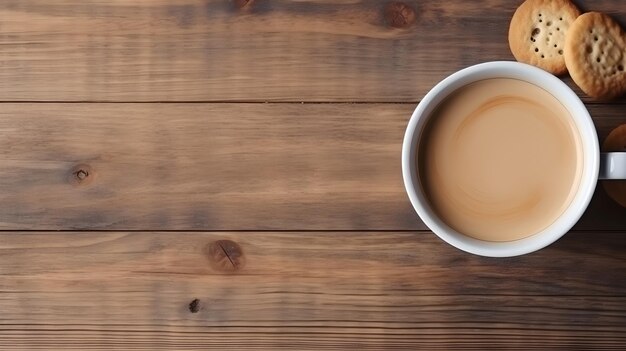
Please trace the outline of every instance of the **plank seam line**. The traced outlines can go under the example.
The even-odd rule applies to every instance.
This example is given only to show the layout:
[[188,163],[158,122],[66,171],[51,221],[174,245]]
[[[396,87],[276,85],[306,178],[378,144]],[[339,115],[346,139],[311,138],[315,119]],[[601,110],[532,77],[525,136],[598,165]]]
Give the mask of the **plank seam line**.
[[[71,233],[92,232],[96,233],[101,232],[106,233],[125,232],[148,233],[408,233],[420,234],[425,233],[432,234],[432,231],[425,229],[419,229],[411,230],[403,229],[399,230],[393,229],[302,229],[238,229],[234,230],[222,229],[1,229],[0,234],[7,233],[40,233],[44,232],[51,233]],[[596,230],[598,229],[578,229],[568,231],[569,234],[584,233],[624,234],[626,234],[626,230],[618,229]]]
[[[312,105],[335,104],[339,105],[346,104],[362,105],[374,104],[417,105],[421,100],[411,101],[394,101],[380,100],[358,101],[300,101],[246,100],[199,100],[161,101],[126,101],[104,100],[21,100],[0,100],[0,104],[85,104],[89,103],[98,104],[289,104]],[[596,101],[586,101],[584,105],[610,105],[621,106],[626,105],[626,101],[616,101],[609,103],[604,103]]]

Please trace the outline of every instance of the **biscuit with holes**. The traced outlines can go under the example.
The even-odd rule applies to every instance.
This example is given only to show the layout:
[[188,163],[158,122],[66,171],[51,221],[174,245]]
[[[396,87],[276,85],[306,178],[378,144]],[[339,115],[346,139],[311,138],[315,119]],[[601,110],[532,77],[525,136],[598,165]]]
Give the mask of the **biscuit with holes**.
[[607,15],[595,12],[590,12],[579,17],[571,26],[566,39],[564,53],[566,65],[574,82],[589,96],[603,100],[613,98],[626,92],[626,73],[624,69],[626,65],[626,37],[621,27]]
[[517,9],[511,21],[508,36],[510,49],[517,61],[532,64],[554,74],[564,74],[567,70],[563,55],[566,35],[570,26],[581,13],[569,0],[527,0]]
[[[621,151],[626,152],[626,124],[622,124],[610,132],[603,144],[602,149],[605,152],[610,152]],[[602,182],[605,190],[611,198],[622,206],[626,207],[626,180],[607,180]]]

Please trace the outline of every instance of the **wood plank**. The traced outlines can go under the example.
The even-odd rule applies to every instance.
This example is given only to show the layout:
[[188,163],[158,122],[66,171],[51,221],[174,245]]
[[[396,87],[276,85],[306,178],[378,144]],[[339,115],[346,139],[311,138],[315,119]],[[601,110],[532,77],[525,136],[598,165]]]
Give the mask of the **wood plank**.
[[[426,348],[436,350],[461,346],[478,350],[489,346],[499,349],[622,349],[626,347],[626,262],[623,253],[626,248],[626,232],[604,233],[582,232],[569,234],[547,249],[522,257],[503,259],[484,258],[463,253],[438,240],[432,233],[356,232],[252,233],[44,232],[2,232],[0,242],[0,348],[15,350],[57,349],[104,350],[120,347],[129,350],[295,349],[302,350],[362,349],[366,350]],[[207,248],[219,240],[238,266],[229,268]]]
[[[2,103],[0,110],[0,228],[18,230],[100,229],[139,230],[404,230],[426,229],[412,209],[404,191],[400,168],[400,153],[404,129],[414,106],[410,104],[63,104]],[[590,208],[576,229],[626,230],[626,210],[614,203],[600,189]],[[621,105],[589,105],[601,137],[626,120]],[[90,174],[82,183],[75,177],[81,166]]]
[[[270,1],[180,0],[104,1],[94,0],[3,0],[0,4],[0,100],[5,101],[361,101],[417,101],[439,80],[460,68],[485,61],[514,59],[506,43],[509,20],[521,0],[486,0],[478,4],[464,0],[432,1],[404,0],[404,14],[410,23],[404,26],[387,2],[375,0],[343,1],[314,0],[302,1],[274,0]],[[626,5],[620,0],[577,1],[584,9],[607,12],[626,24]],[[236,5],[248,2],[242,9]]]

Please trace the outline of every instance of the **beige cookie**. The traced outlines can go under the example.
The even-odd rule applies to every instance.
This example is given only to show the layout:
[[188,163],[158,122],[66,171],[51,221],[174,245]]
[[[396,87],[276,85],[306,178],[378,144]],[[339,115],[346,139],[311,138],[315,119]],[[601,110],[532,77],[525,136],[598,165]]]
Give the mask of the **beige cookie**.
[[508,40],[512,53],[518,61],[534,65],[554,74],[564,74],[567,70],[563,55],[566,34],[570,26],[581,13],[569,0],[527,0],[517,9],[510,23]]
[[579,17],[571,26],[566,38],[564,53],[566,64],[571,76],[577,85],[588,95],[600,99],[610,99],[626,92],[626,73],[624,69],[626,65],[626,37],[620,26],[607,15],[595,12],[590,12]]
[[[626,152],[626,124],[623,124],[611,131],[603,143],[602,150],[606,152],[622,151]],[[626,180],[607,180],[602,182],[605,190],[610,197],[622,206],[626,207]]]

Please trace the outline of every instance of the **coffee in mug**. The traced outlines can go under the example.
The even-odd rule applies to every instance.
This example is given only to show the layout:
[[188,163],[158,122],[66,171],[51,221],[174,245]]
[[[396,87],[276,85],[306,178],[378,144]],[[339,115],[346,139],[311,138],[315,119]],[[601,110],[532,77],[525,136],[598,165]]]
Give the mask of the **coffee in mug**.
[[521,239],[539,232],[547,227],[559,217],[572,200],[580,179],[582,167],[582,149],[579,134],[567,109],[553,96],[543,89],[525,81],[507,78],[494,78],[475,82],[463,87],[444,100],[430,117],[421,140],[418,174],[427,198],[435,213],[451,227],[477,239],[492,241],[508,241]]

